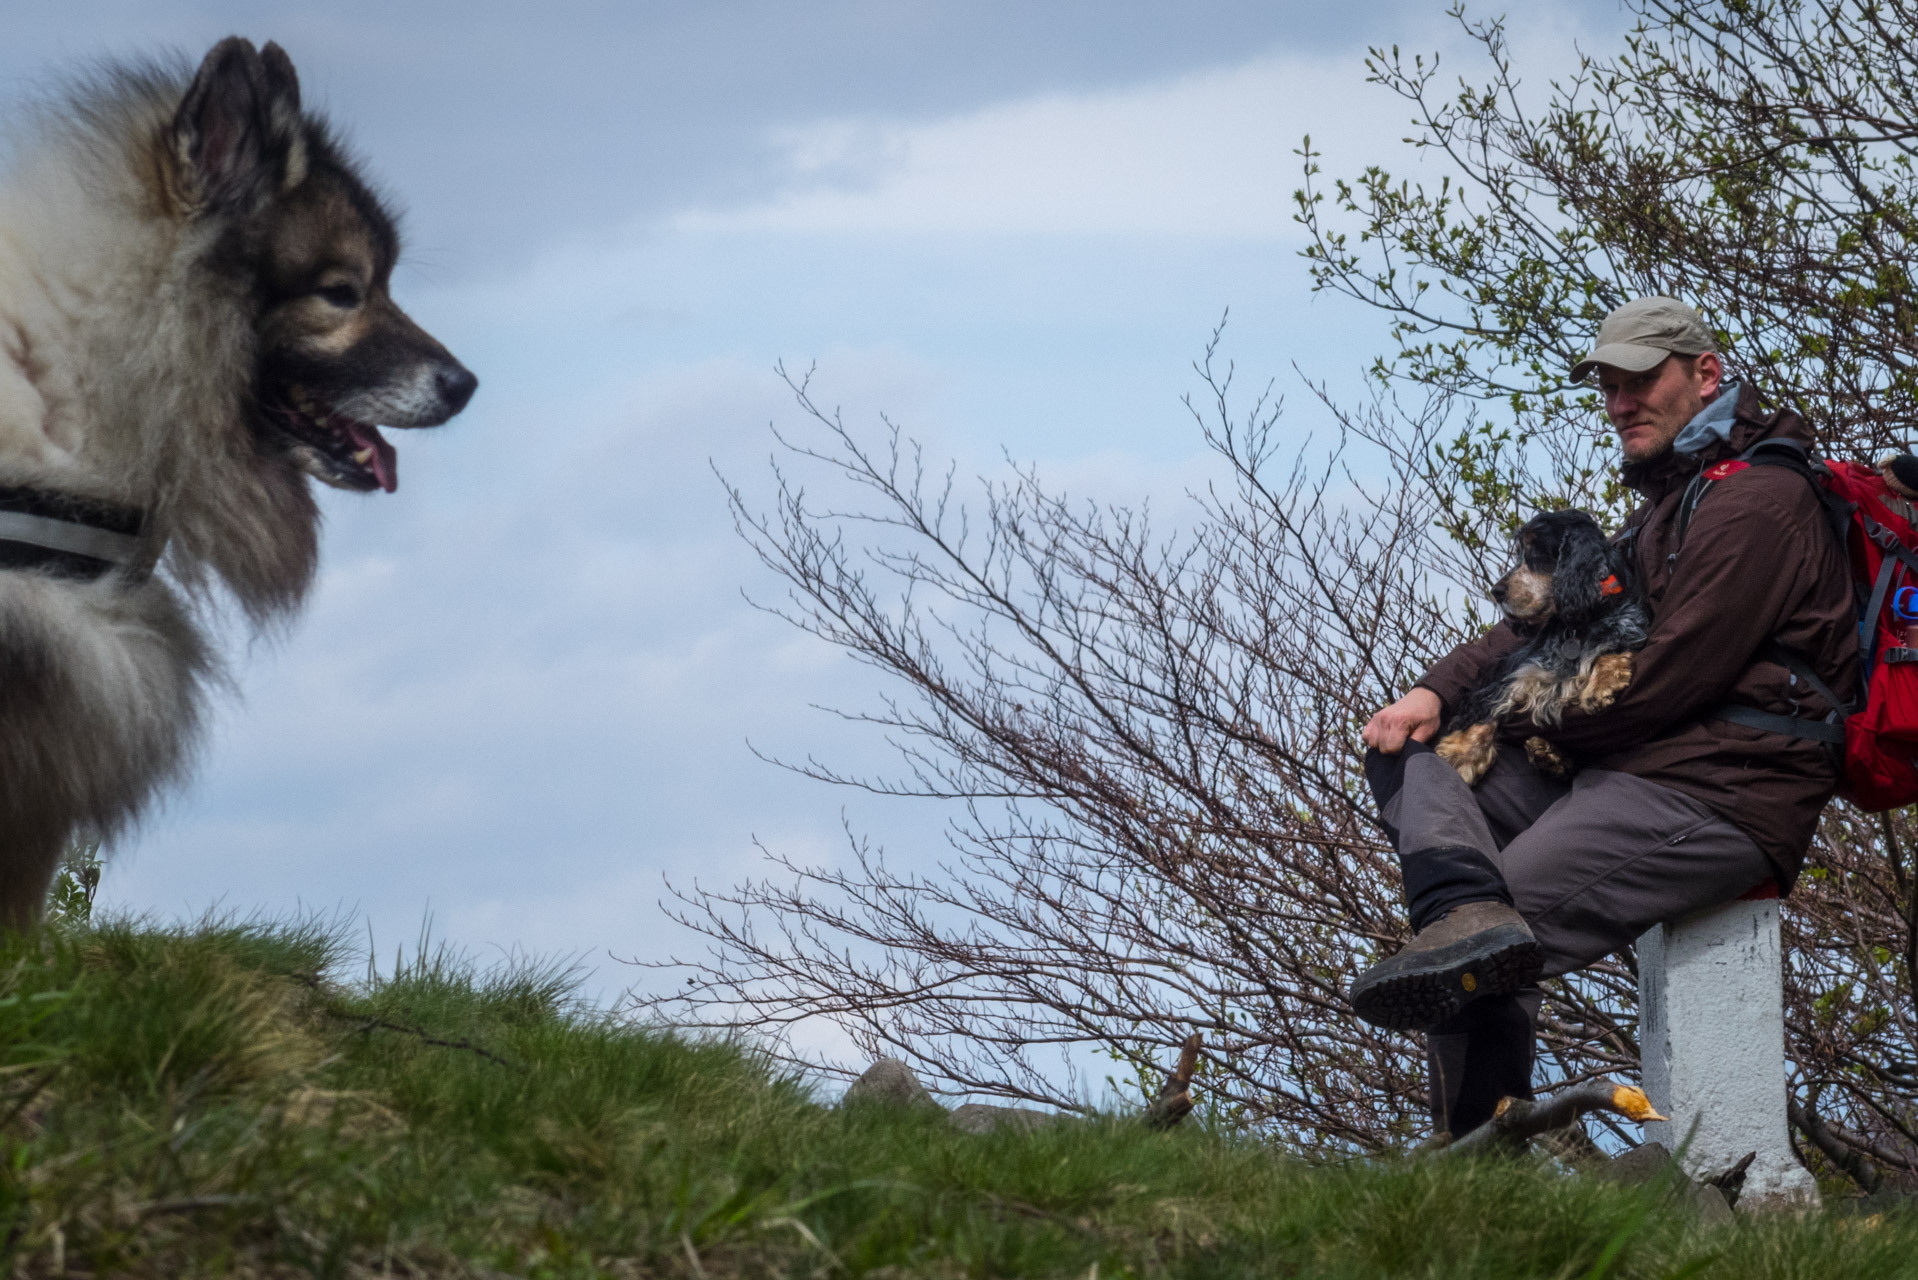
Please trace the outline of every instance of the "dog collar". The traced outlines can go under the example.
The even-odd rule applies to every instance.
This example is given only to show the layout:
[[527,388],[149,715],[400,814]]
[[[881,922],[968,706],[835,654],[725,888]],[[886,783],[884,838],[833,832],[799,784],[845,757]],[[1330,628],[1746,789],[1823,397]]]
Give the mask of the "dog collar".
[[136,508],[40,489],[0,487],[0,568],[34,570],[91,582],[119,569],[137,569],[143,562],[142,530],[146,513]]

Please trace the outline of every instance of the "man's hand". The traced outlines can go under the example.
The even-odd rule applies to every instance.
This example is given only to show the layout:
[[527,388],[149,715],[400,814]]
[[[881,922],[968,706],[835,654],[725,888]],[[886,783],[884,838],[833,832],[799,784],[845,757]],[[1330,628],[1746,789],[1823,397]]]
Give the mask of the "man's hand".
[[1376,713],[1364,728],[1362,738],[1364,744],[1386,754],[1398,754],[1408,738],[1421,742],[1430,741],[1440,727],[1443,708],[1439,696],[1425,687],[1416,687],[1401,699]]

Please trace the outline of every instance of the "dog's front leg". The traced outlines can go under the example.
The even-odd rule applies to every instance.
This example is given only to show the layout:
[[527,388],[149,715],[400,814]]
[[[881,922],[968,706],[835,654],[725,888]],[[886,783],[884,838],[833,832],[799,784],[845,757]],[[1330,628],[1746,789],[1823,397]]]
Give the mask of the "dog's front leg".
[[1475,786],[1491,768],[1496,758],[1496,729],[1492,722],[1483,722],[1449,734],[1440,740],[1435,749],[1437,754],[1455,767],[1468,786]]
[[1633,655],[1629,653],[1610,653],[1599,656],[1595,661],[1578,699],[1580,707],[1589,714],[1611,707],[1617,696],[1629,685],[1633,675]]
[[71,831],[58,813],[35,813],[20,803],[22,797],[0,797],[0,872],[0,930],[27,931],[40,920],[47,896]]

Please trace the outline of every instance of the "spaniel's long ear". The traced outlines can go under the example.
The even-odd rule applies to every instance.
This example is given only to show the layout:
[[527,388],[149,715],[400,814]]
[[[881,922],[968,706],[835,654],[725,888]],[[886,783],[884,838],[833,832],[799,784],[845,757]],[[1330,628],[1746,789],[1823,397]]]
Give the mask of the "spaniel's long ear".
[[291,167],[305,168],[299,152],[299,86],[290,61],[276,45],[268,44],[265,57],[249,40],[235,36],[221,41],[210,50],[176,110],[170,132],[175,189],[184,212],[191,215],[251,208],[290,176]]
[[1556,614],[1561,623],[1575,627],[1583,625],[1598,615],[1608,592],[1605,585],[1608,578],[1614,579],[1608,547],[1595,521],[1584,520],[1567,527],[1561,540],[1552,582]]

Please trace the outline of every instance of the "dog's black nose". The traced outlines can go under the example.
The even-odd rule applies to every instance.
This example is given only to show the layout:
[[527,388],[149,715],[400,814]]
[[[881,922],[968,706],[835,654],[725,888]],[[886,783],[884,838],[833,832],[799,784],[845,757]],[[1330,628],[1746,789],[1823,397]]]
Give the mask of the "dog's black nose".
[[1505,579],[1500,579],[1491,587],[1490,594],[1494,602],[1502,604],[1509,593]]
[[458,414],[470,400],[478,384],[477,376],[461,365],[442,366],[436,373],[436,388],[447,409],[447,417]]

